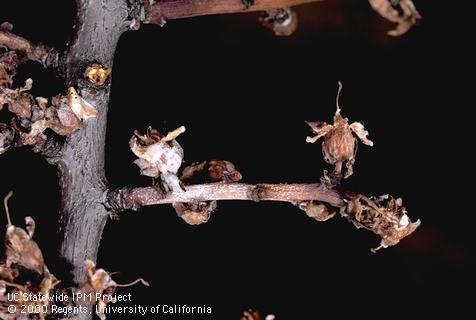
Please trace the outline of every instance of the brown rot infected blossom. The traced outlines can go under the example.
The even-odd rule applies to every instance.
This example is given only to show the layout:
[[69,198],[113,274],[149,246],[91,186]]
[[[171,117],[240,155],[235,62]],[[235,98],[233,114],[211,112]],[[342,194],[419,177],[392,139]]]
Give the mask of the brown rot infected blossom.
[[181,147],[175,139],[187,130],[182,126],[164,136],[158,131],[149,127],[146,134],[142,135],[138,131],[134,131],[134,135],[130,140],[129,144],[132,151],[138,158],[134,163],[140,168],[141,174],[155,179],[160,177],[164,186],[166,191],[183,192],[183,186],[176,175],[182,164],[184,153]]
[[[50,273],[44,262],[43,254],[36,242],[32,239],[35,231],[35,221],[30,217],[26,217],[26,230],[15,226],[12,224],[8,207],[8,199],[13,195],[12,191],[4,198],[4,205],[6,213],[7,223],[7,231],[5,237],[5,250],[6,260],[0,263],[0,319],[19,319],[21,310],[21,306],[27,306],[22,313],[26,317],[30,315],[38,314],[40,319],[45,319],[47,307],[50,304],[48,298],[53,294],[53,290],[60,282],[54,275]],[[29,294],[36,295],[40,294],[46,298],[41,301],[23,300],[24,295],[28,296]],[[10,301],[6,298],[9,294],[17,295],[21,298],[14,301]],[[12,305],[17,308],[12,312],[8,307]]]
[[96,311],[96,315],[102,320],[106,319],[105,309],[108,303],[115,303],[118,301],[114,293],[118,287],[129,287],[141,282],[144,286],[149,286],[149,283],[140,278],[129,284],[121,285],[116,283],[112,278],[110,273],[103,269],[96,269],[95,263],[90,260],[86,260],[85,265],[87,272],[87,281],[82,284],[76,291],[75,294],[79,299],[79,303],[97,305]]
[[189,203],[173,203],[173,206],[177,213],[187,224],[192,225],[198,225],[206,223],[210,218],[211,214],[216,210],[217,206],[217,201],[196,201]]
[[308,216],[320,222],[324,222],[332,218],[336,215],[336,211],[331,209],[325,204],[321,202],[315,201],[305,201],[307,202],[302,202],[298,204],[298,206],[301,210],[305,211]]
[[263,16],[259,18],[259,20],[263,26],[273,31],[276,36],[289,36],[293,34],[297,29],[298,21],[297,14],[290,8],[281,8],[275,9],[267,10]]
[[[57,134],[67,137],[84,126],[83,122],[90,118],[97,117],[97,111],[94,106],[81,97],[72,86],[70,87],[66,95],[58,95],[52,98],[50,103],[48,99],[41,97],[35,97],[29,93],[33,85],[32,79],[27,79],[24,86],[16,89],[12,89],[7,87],[0,87],[0,112],[5,105],[10,112],[15,115],[11,122],[11,129],[20,137],[21,144],[26,145],[34,145],[38,143],[46,141],[47,138],[43,131],[49,128]],[[0,153],[4,153],[11,143],[11,131],[5,129],[5,125],[0,126]]]
[[397,23],[397,25],[395,29],[388,32],[388,35],[393,36],[399,36],[404,34],[410,30],[421,18],[421,16],[412,1],[413,0],[368,0],[373,9],[379,13],[383,17],[392,22]]
[[363,195],[358,194],[353,196],[347,201],[347,205],[341,209],[341,214],[349,220],[358,228],[364,228],[373,232],[381,237],[381,243],[379,247],[371,251],[375,252],[381,249],[398,244],[400,240],[412,234],[420,225],[422,221],[411,222],[403,205],[403,202],[401,198],[396,199],[388,195],[384,195],[379,197],[372,197],[368,198]]
[[229,183],[238,182],[242,180],[242,174],[236,170],[235,166],[232,162],[225,160],[212,160],[210,161],[196,162],[184,168],[180,177],[181,181],[188,184],[191,180],[199,182],[222,182]]
[[90,83],[95,85],[98,86],[103,86],[106,82],[110,75],[112,70],[99,64],[93,64],[87,68],[84,74],[84,76]]
[[349,125],[349,120],[341,116],[341,110],[339,106],[339,98],[342,88],[341,82],[339,82],[339,87],[336,101],[337,109],[334,118],[334,124],[331,125],[324,122],[306,122],[311,128],[315,136],[306,138],[307,143],[314,143],[321,138],[323,139],[322,146],[323,155],[326,162],[335,166],[334,175],[338,177],[342,177],[342,166],[346,165],[346,171],[343,175],[344,178],[347,178],[353,174],[353,165],[355,161],[355,157],[357,150],[357,141],[356,136],[365,144],[372,147],[374,143],[367,138],[368,133],[360,122],[355,122]]

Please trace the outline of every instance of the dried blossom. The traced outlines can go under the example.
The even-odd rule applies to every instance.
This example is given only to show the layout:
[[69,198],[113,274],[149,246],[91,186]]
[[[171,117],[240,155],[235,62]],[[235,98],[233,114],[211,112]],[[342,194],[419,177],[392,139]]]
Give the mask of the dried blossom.
[[298,207],[302,210],[306,212],[306,213],[309,217],[321,222],[324,222],[332,218],[336,215],[336,211],[333,211],[328,208],[324,203],[316,201],[306,201],[298,204]]
[[122,285],[115,282],[112,278],[110,273],[103,269],[96,269],[96,266],[94,262],[90,260],[86,260],[85,265],[87,272],[87,281],[80,286],[75,293],[82,293],[84,298],[79,302],[88,304],[97,305],[96,312],[97,316],[102,320],[106,320],[105,309],[108,303],[115,303],[115,298],[113,295],[115,291],[119,287],[129,287],[140,282],[145,286],[149,286],[149,283],[140,278],[129,284]]
[[225,160],[212,160],[209,164],[209,172],[211,180],[215,182],[221,181],[228,182],[236,182],[241,181],[242,177],[241,173],[237,171],[233,163]]
[[421,15],[420,15],[412,1],[413,0],[368,0],[373,9],[379,13],[383,17],[392,22],[397,23],[397,25],[395,29],[388,32],[388,35],[395,36],[399,36],[404,34],[421,19]]
[[185,127],[182,126],[164,136],[160,134],[160,132],[149,127],[146,134],[142,135],[136,130],[134,135],[130,140],[130,147],[133,153],[139,158],[134,162],[141,170],[141,174],[155,178],[160,177],[167,191],[181,192],[183,188],[177,176],[177,173],[182,164],[184,155],[183,150],[175,139],[177,137],[185,131]]
[[380,247],[371,250],[375,252],[382,248],[386,248],[398,244],[400,240],[412,234],[421,224],[420,219],[413,223],[411,222],[403,205],[402,198],[395,199],[388,195],[381,196],[377,198],[373,197],[369,198],[359,194],[351,197],[347,202],[347,206],[341,209],[341,214],[352,222],[358,228],[364,228],[372,231],[381,237],[381,242]]
[[102,86],[107,80],[111,73],[111,68],[107,68],[99,64],[93,64],[87,68],[84,74],[85,78],[89,80],[89,82],[97,86]]
[[[4,202],[7,219],[7,234],[5,238],[5,243],[6,261],[0,264],[0,318],[5,319],[11,319],[5,315],[11,314],[8,306],[13,305],[17,307],[17,312],[13,313],[14,317],[12,319],[30,319],[29,315],[38,314],[41,320],[45,320],[46,314],[44,306],[48,306],[50,302],[49,298],[53,293],[54,288],[61,282],[54,275],[50,273],[47,267],[44,263],[41,251],[36,243],[32,240],[35,230],[35,221],[29,217],[26,218],[26,231],[12,225],[7,202],[12,195],[11,191],[5,198]],[[25,299],[23,294],[29,295],[30,294],[36,295],[41,294],[46,299],[36,300]],[[6,293],[17,294],[19,299],[12,301],[8,301],[4,298]],[[28,306],[20,318],[21,305]],[[18,279],[22,279],[20,283]]]
[[[41,97],[34,98],[28,91],[32,88],[32,80],[28,79],[23,87],[16,89],[12,89],[0,87],[0,111],[5,103],[8,107],[8,110],[17,116],[17,121],[12,121],[12,127],[18,134],[23,145],[34,145],[38,143],[46,141],[46,136],[43,132],[49,128],[59,135],[68,136],[83,127],[83,121],[96,116],[98,111],[79,95],[73,87],[69,87],[67,96],[61,95],[53,97],[49,106],[48,99]],[[0,153],[5,152],[11,142],[11,136],[6,137],[5,128],[1,128],[0,139]]]
[[32,88],[33,80],[28,78],[25,82],[25,86],[14,90],[0,87],[0,111],[5,103],[8,107],[8,110],[13,113],[23,118],[30,118],[32,114],[32,106],[36,104],[34,99],[32,95],[27,92]]
[[196,177],[200,174],[206,172],[207,174],[204,178],[203,174],[199,177],[203,179],[194,179],[197,180],[201,180],[201,182],[223,182],[230,183],[237,182],[241,181],[242,177],[241,173],[237,171],[235,165],[229,161],[225,160],[210,160],[212,161],[207,161],[192,163],[191,165],[184,168],[180,177],[181,181],[186,182],[191,180]]
[[334,124],[332,125],[322,122],[306,122],[311,128],[316,135],[313,137],[307,137],[306,141],[309,143],[314,143],[321,138],[323,138],[322,148],[325,161],[330,164],[335,165],[334,175],[339,177],[342,176],[342,167],[345,163],[347,170],[342,177],[347,178],[353,174],[353,165],[355,161],[355,157],[357,150],[357,139],[353,136],[355,135],[365,144],[372,147],[374,143],[367,138],[368,133],[360,122],[355,122],[349,125],[349,120],[341,116],[341,110],[339,104],[339,98],[342,88],[341,82],[339,82],[339,88],[336,100],[337,109],[334,118]]
[[259,18],[259,19],[263,26],[273,31],[276,36],[289,36],[293,34],[297,28],[298,21],[297,14],[290,8],[280,8],[266,11],[264,16]]
[[13,265],[17,265],[37,273],[42,276],[44,272],[44,259],[41,251],[36,242],[32,239],[35,229],[35,221],[30,217],[25,217],[26,231],[23,229],[12,225],[8,208],[8,199],[13,195],[12,191],[4,198],[4,204],[8,222],[7,227],[7,231],[5,237],[6,267],[9,268]]
[[197,201],[190,203],[174,203],[173,206],[177,213],[184,221],[190,225],[198,225],[206,223],[210,218],[211,214],[216,210],[217,206],[217,201]]

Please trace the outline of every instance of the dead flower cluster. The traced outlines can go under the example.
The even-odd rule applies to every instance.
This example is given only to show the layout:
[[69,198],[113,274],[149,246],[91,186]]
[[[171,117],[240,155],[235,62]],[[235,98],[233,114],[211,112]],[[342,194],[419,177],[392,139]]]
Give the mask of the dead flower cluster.
[[403,206],[403,202],[401,198],[396,199],[388,195],[384,195],[379,197],[368,197],[358,194],[345,201],[347,202],[346,207],[341,208],[341,215],[349,220],[358,228],[364,228],[373,232],[381,237],[381,242],[379,247],[371,251],[375,252],[380,249],[395,245],[399,243],[401,239],[413,233],[421,224],[420,219],[412,223],[407,214],[407,212]]
[[102,320],[106,320],[105,309],[108,303],[116,303],[114,295],[113,295],[118,287],[127,287],[132,286],[140,282],[145,286],[149,286],[149,283],[140,278],[129,284],[121,285],[123,284],[117,284],[112,278],[110,273],[103,269],[96,269],[95,263],[90,260],[86,260],[85,265],[87,272],[87,281],[80,285],[75,294],[82,294],[82,297],[90,297],[79,302],[92,305],[97,305],[96,312],[97,316]]
[[[58,95],[49,100],[42,97],[34,97],[28,92],[32,89],[33,81],[27,78],[25,85],[19,88],[13,89],[9,88],[9,82],[5,81],[3,86],[0,86],[0,111],[6,105],[8,110],[17,116],[11,122],[11,126],[17,133],[23,145],[33,145],[41,141],[46,141],[45,129],[50,129],[59,135],[66,136],[70,135],[79,129],[83,127],[83,121],[97,116],[97,109],[79,95],[73,87],[70,87],[66,95]],[[4,133],[0,132],[0,142],[9,140]],[[0,146],[0,150],[6,151],[7,147],[4,142]]]
[[138,158],[134,163],[140,168],[141,174],[155,179],[160,178],[166,191],[171,191],[178,192],[183,191],[183,187],[177,175],[177,173],[182,164],[184,153],[181,147],[175,139],[187,130],[182,126],[164,136],[159,131],[149,127],[144,135],[136,131],[131,139],[129,144],[132,151]]
[[[20,315],[21,308],[17,308],[17,313],[12,313],[8,310],[8,306],[13,305],[27,305],[32,307],[24,309],[35,314],[39,314],[40,319],[45,319],[44,306],[48,306],[49,302],[47,298],[53,294],[53,290],[60,282],[54,275],[50,273],[44,262],[43,255],[37,243],[32,239],[35,231],[35,221],[30,217],[25,218],[26,226],[26,230],[15,226],[11,222],[7,201],[12,195],[11,191],[4,201],[8,223],[5,238],[5,248],[6,260],[0,263],[0,318],[5,319],[17,319]],[[23,301],[24,294],[43,295],[46,299],[39,301]],[[19,299],[16,301],[8,301],[7,294],[18,294]]]

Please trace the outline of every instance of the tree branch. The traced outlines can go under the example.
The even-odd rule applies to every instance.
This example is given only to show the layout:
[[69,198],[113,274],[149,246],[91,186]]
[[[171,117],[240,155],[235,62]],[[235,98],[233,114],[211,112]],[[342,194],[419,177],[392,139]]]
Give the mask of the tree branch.
[[112,191],[108,194],[107,204],[112,210],[116,212],[128,209],[137,209],[144,206],[184,202],[222,200],[236,200],[269,201],[298,202],[313,200],[324,202],[336,207],[340,207],[344,205],[343,199],[338,191],[331,189],[323,189],[320,184],[253,184],[231,183],[212,183],[210,184],[205,184],[186,186],[186,192],[174,192],[166,194],[162,193],[158,188],[154,187],[125,188]]
[[43,45],[36,45],[24,38],[16,35],[12,33],[7,29],[3,27],[6,24],[2,24],[2,27],[0,27],[0,45],[4,46],[12,50],[22,54],[27,60],[35,61],[41,63],[44,67],[48,67],[57,68],[59,65],[59,56],[58,52]]
[[[217,14],[240,13],[256,11],[262,11],[279,8],[290,7],[307,3],[315,2],[321,0],[256,0],[254,1],[250,0],[246,1],[240,0],[174,0],[168,1],[160,0],[150,5],[151,0],[140,0],[145,9],[146,13],[145,23],[150,23],[162,25],[166,20],[183,18],[206,15]],[[245,3],[249,3],[248,7]]]

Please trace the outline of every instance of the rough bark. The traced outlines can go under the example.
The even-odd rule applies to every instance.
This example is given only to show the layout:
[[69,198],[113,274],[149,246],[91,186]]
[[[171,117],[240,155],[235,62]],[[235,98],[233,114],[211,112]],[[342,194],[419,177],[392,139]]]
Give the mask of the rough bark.
[[74,133],[65,143],[60,156],[56,161],[59,169],[62,202],[60,218],[60,231],[63,237],[59,251],[62,258],[72,264],[74,281],[81,284],[86,278],[84,262],[87,258],[96,261],[102,232],[109,214],[103,204],[105,192],[107,188],[104,166],[107,113],[111,83],[110,79],[104,86],[97,87],[87,82],[82,76],[86,68],[93,63],[98,63],[111,68],[117,43],[121,34],[125,30],[124,23],[128,16],[126,0],[103,0],[99,1],[77,0],[77,19],[75,37],[72,41],[66,55],[66,87],[74,86],[82,97],[95,106],[98,111],[98,117],[85,122],[85,128]]

